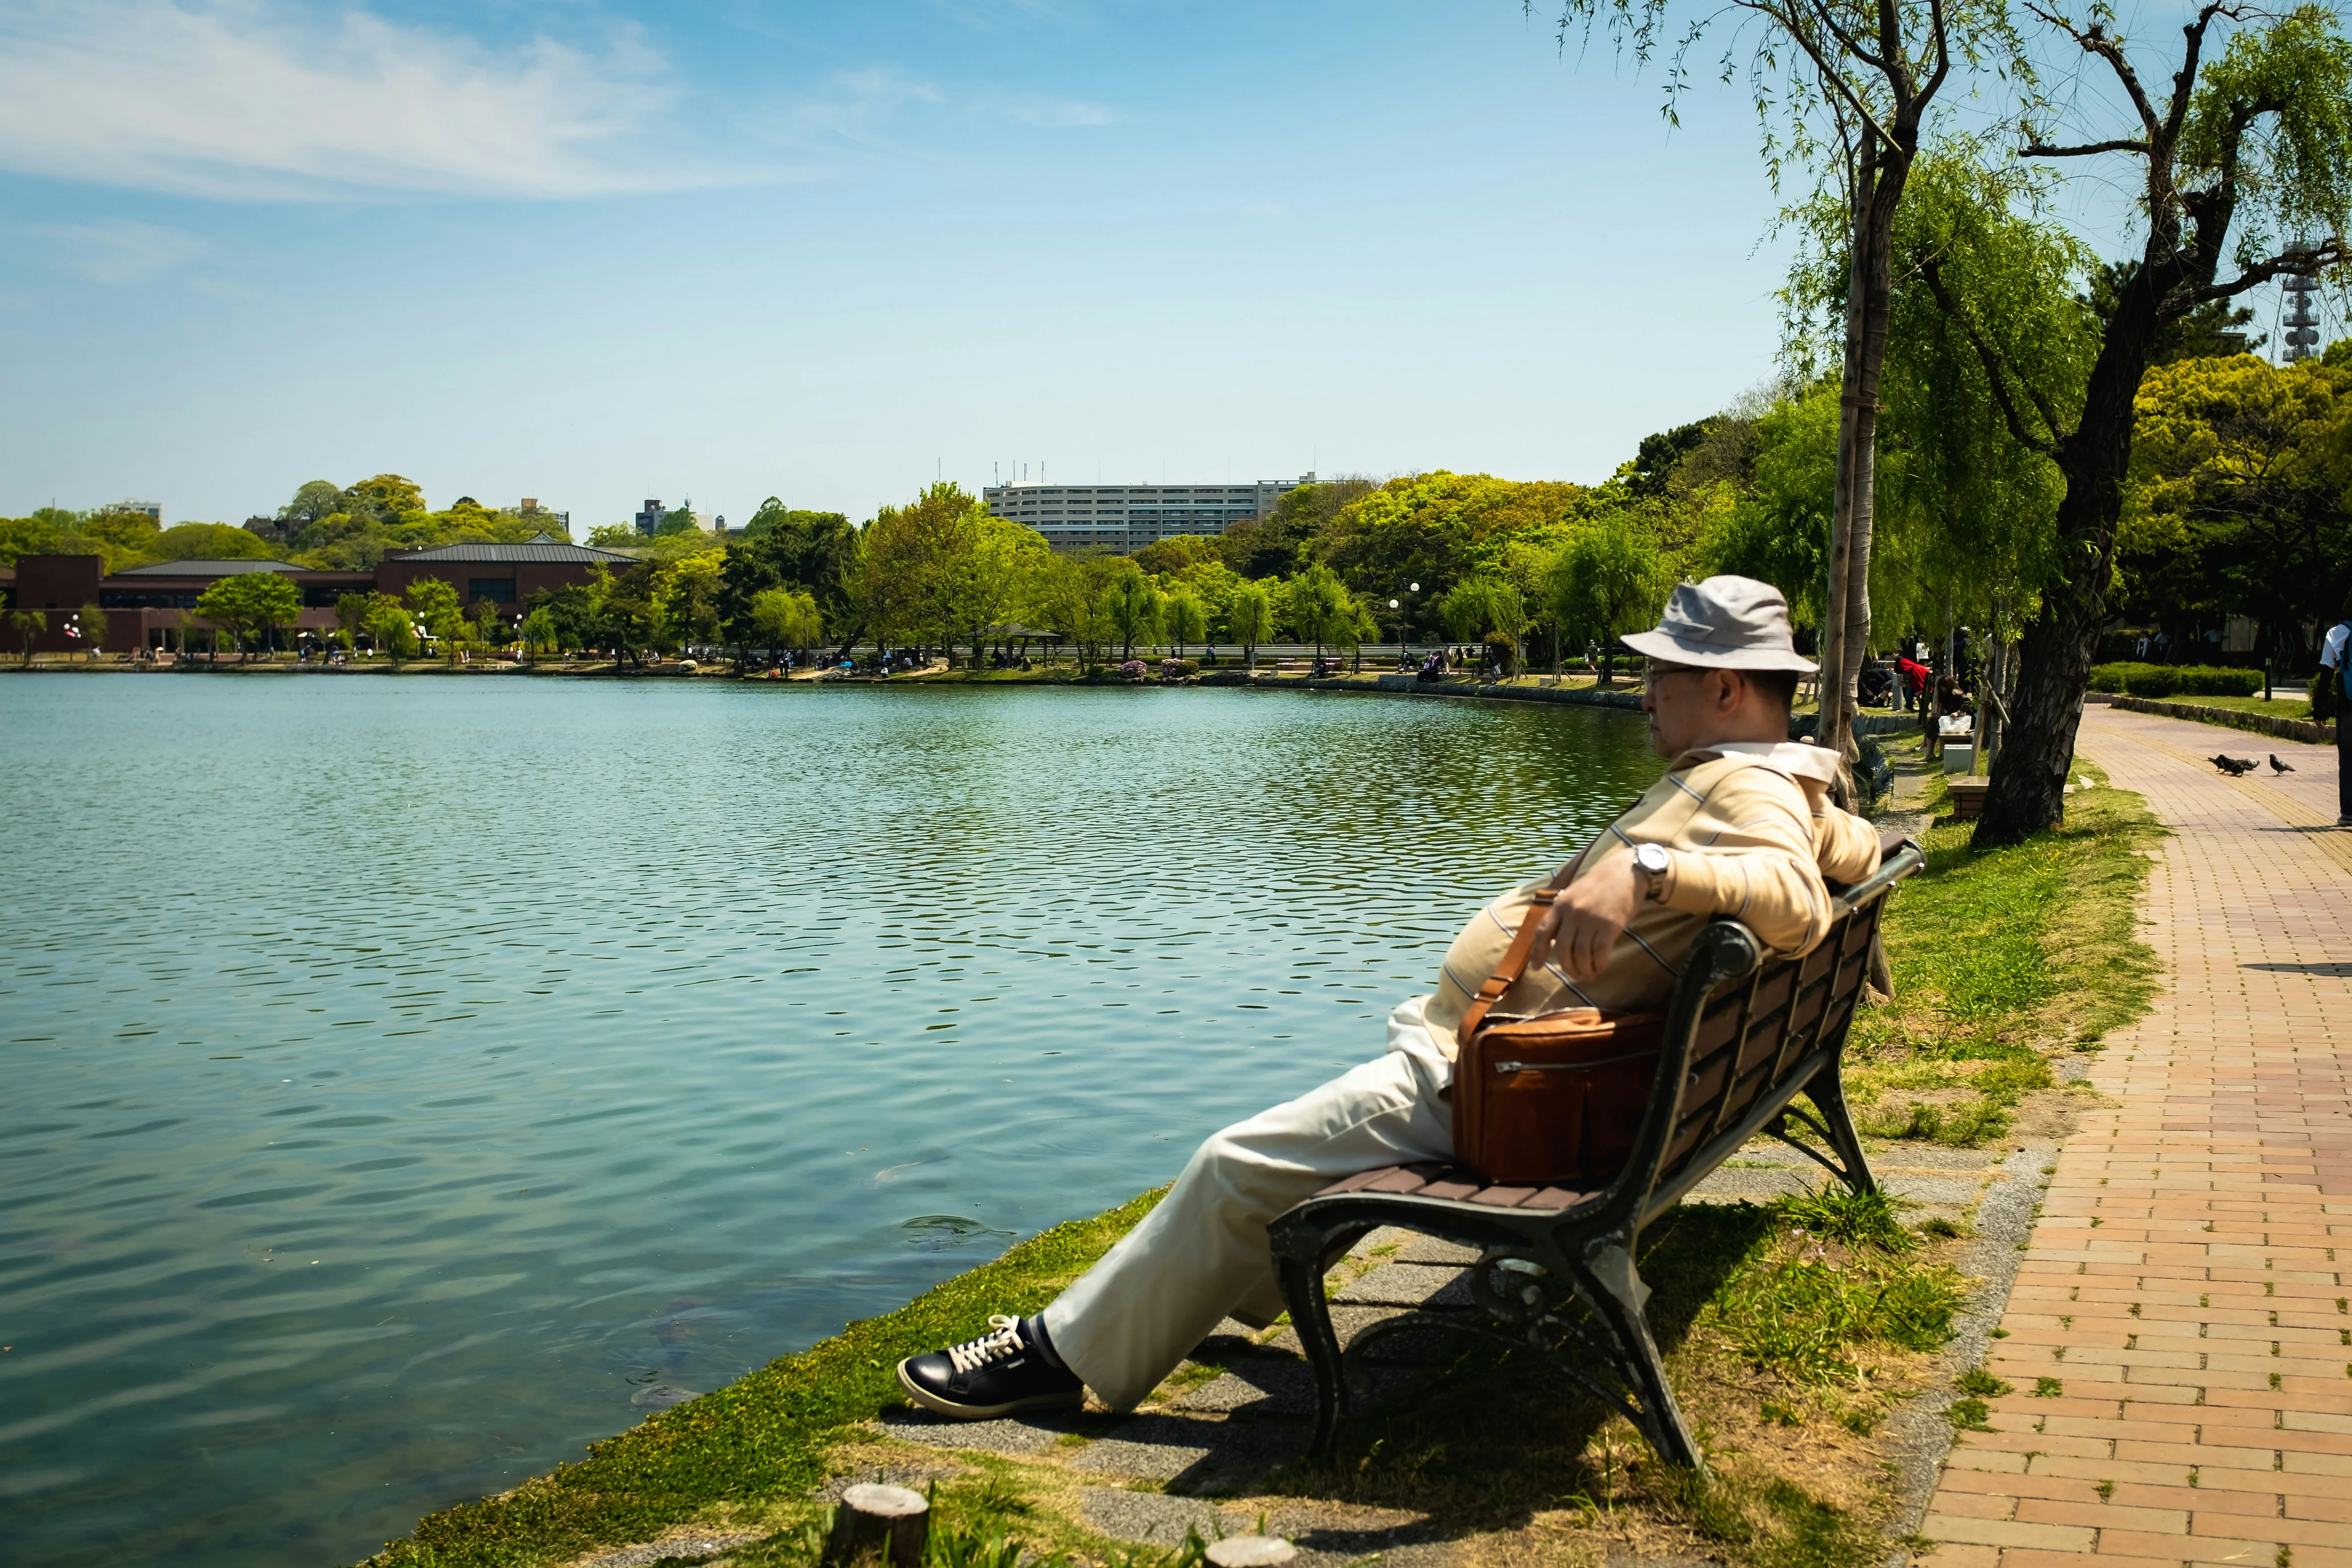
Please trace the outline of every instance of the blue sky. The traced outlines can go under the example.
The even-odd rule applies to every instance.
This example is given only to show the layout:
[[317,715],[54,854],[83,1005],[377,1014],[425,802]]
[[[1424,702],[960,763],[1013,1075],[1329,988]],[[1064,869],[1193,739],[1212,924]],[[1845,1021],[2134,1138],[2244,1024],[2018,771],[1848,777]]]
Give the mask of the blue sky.
[[1549,23],[1508,0],[1151,5],[1108,0],[885,0],[853,6],[513,0],[348,8],[258,0],[0,0],[0,341],[15,371],[0,397],[0,513],[152,497],[174,521],[270,510],[305,480],[404,472],[436,504],[536,496],[583,526],[624,518],[646,496],[741,519],[767,494],[863,517],[940,474],[975,485],[1015,462],[1055,479],[1120,481],[1477,468],[1517,478],[1603,479],[1644,433],[1706,414],[1771,374],[1781,268],[1752,114],[1737,91],[1702,86],[1669,135],[1655,78],[1557,49]]

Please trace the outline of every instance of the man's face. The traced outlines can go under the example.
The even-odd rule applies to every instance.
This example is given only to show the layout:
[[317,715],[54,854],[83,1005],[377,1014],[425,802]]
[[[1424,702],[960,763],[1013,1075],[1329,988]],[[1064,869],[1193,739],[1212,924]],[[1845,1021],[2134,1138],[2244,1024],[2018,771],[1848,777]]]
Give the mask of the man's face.
[[1645,666],[1643,707],[1654,752],[1668,761],[1688,751],[1723,739],[1744,705],[1748,692],[1745,682],[1730,672],[1652,660]]

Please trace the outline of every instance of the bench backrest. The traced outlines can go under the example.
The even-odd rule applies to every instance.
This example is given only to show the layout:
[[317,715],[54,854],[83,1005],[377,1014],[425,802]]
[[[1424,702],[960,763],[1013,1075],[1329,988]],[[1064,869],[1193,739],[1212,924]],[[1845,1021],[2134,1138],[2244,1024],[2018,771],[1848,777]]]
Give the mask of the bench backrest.
[[1694,944],[1669,1006],[1657,1078],[1633,1159],[1610,1188],[1609,1205],[1643,1226],[1668,1208],[1779,1115],[1822,1067],[1839,1055],[1868,974],[1872,951],[1891,887],[1924,865],[1922,851],[1907,842],[1869,878],[1834,898],[1831,928],[1822,942],[1802,957],[1772,957],[1749,930],[1727,917],[1711,921]]

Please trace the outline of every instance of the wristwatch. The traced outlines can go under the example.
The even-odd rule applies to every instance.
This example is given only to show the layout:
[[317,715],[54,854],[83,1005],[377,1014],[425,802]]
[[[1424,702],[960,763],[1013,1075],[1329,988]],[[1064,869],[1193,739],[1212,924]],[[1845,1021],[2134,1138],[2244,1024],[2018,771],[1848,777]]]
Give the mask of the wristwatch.
[[1674,867],[1669,852],[1663,847],[1653,843],[1643,843],[1633,848],[1632,858],[1634,868],[1645,878],[1646,883],[1644,897],[1647,901],[1656,901],[1661,898],[1666,879]]

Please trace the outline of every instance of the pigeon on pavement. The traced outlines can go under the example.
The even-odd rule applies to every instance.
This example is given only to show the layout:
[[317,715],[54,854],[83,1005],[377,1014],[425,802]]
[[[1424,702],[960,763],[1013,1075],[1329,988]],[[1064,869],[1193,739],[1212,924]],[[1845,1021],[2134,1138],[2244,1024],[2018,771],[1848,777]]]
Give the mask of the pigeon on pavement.
[[2274,773],[2284,773],[2296,771],[2292,765],[2284,763],[2273,753],[2269,755],[2269,763]]
[[2213,763],[2219,772],[2231,777],[2241,777],[2255,769],[2257,764],[2250,760],[2236,759],[2224,754],[2218,754],[2207,760]]

